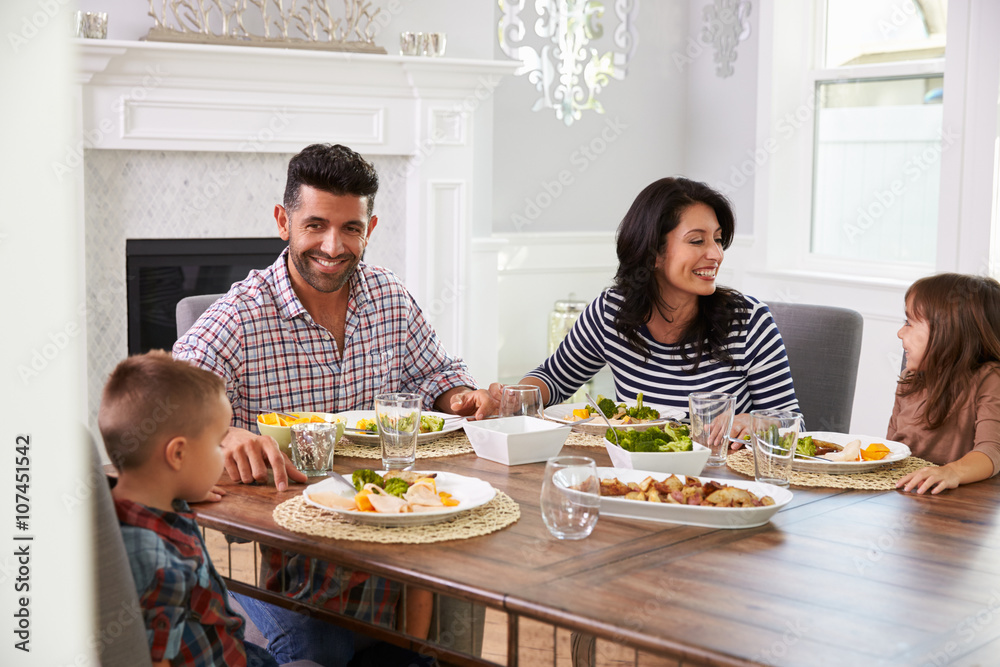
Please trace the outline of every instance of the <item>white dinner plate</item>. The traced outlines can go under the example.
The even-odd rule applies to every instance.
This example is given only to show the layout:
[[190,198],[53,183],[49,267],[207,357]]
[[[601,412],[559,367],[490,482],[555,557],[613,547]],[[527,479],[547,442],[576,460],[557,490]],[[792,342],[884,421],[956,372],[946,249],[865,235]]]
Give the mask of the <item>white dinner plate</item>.
[[[422,415],[430,415],[445,418],[453,418],[445,422],[442,431],[419,434],[417,444],[429,443],[461,428],[464,423],[465,419],[454,419],[455,416],[437,412],[422,411]],[[364,419],[375,421],[375,410],[354,410],[337,413],[336,417],[344,419],[348,428],[356,428],[359,420]],[[380,444],[378,433],[360,433],[346,430],[344,437],[357,444],[366,444],[376,446]]]
[[[644,430],[652,426],[662,425],[666,421],[682,419],[686,415],[684,411],[676,408],[660,406],[644,401],[644,405],[649,405],[660,413],[660,420],[636,424],[615,424],[613,428],[632,428],[636,430]],[[544,416],[549,419],[563,423],[571,424],[578,420],[571,419],[573,410],[585,408],[589,403],[566,403],[554,405],[544,409]],[[584,424],[574,425],[573,430],[595,435],[604,436],[608,428],[606,423],[599,415],[595,415],[594,419]],[[616,404],[624,402],[627,406],[632,407],[636,405],[635,401],[628,400],[624,401],[615,401]]]
[[864,435],[859,435],[830,432],[802,432],[799,437],[809,436],[843,446],[856,439],[861,440],[862,450],[873,443],[883,443],[890,449],[890,454],[881,460],[871,461],[837,462],[833,461],[827,462],[810,459],[794,459],[792,467],[795,471],[832,474],[849,474],[867,472],[904,460],[912,454],[909,447],[905,444],[881,438]]
[[[359,523],[383,526],[407,526],[432,524],[444,521],[460,513],[483,505],[494,498],[496,491],[489,483],[476,478],[445,472],[436,472],[435,482],[437,490],[450,493],[455,500],[459,501],[458,505],[425,512],[391,513],[383,513],[331,508],[314,501],[309,494],[319,491],[331,491],[338,494],[340,488],[333,481],[325,480],[309,486],[303,490],[303,495],[307,503],[317,508],[332,512]],[[349,473],[342,476],[350,483],[352,478]]]
[[[601,496],[600,516],[612,516],[724,529],[749,528],[766,524],[772,516],[791,501],[793,494],[787,489],[754,481],[723,479],[697,476],[702,482],[713,481],[730,486],[748,490],[758,497],[771,496],[776,504],[749,508],[733,508],[628,500],[623,497]],[[599,479],[616,478],[625,483],[631,482],[640,483],[647,477],[663,482],[670,474],[618,468],[598,467],[597,472]]]

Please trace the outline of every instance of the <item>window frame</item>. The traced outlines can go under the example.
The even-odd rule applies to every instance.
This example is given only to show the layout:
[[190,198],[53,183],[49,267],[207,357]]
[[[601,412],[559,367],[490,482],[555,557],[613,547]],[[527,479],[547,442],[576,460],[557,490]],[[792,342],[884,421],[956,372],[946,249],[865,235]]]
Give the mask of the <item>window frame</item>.
[[[950,0],[948,12],[948,49],[946,58],[857,65],[833,68],[815,66],[824,62],[826,0],[764,0],[761,7],[759,36],[762,45],[757,124],[757,145],[766,148],[770,161],[756,173],[754,218],[766,222],[755,226],[754,236],[764,249],[766,272],[777,275],[823,275],[842,282],[893,285],[907,285],[919,277],[938,271],[988,272],[990,265],[989,252],[994,235],[992,227],[994,146],[990,141],[987,152],[976,146],[974,136],[982,137],[982,122],[970,124],[969,107],[983,108],[983,99],[996,99],[1000,76],[990,85],[989,74],[1000,65],[1000,44],[989,44],[992,36],[983,25],[1000,12],[996,7],[983,7],[973,0]],[[931,265],[920,263],[873,264],[870,260],[854,260],[812,253],[811,249],[815,156],[817,85],[821,82],[902,77],[943,75],[945,89],[942,130],[960,134],[955,145],[942,152],[935,262]],[[785,140],[782,123],[807,106],[809,118]],[[969,171],[971,163],[989,172],[989,192],[982,198],[983,178]],[[996,124],[995,105],[991,121]]]

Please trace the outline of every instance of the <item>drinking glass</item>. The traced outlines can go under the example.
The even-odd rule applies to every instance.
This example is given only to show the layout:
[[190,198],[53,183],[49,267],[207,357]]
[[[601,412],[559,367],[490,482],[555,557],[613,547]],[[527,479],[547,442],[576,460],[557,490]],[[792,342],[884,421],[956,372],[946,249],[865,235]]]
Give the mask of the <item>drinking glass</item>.
[[600,500],[600,487],[594,459],[582,456],[551,457],[547,462],[540,496],[541,512],[544,523],[553,536],[559,539],[583,539],[591,534],[598,520]]
[[770,410],[754,410],[750,413],[756,481],[783,487],[789,486],[792,463],[799,433],[804,427],[801,415],[792,411]]
[[725,465],[729,444],[729,437],[734,418],[736,397],[732,394],[717,392],[697,392],[689,394],[689,412],[691,424],[690,434],[693,441],[708,448],[710,452],[706,465],[710,467]]
[[542,417],[543,412],[540,389],[533,385],[507,385],[503,387],[499,413],[501,417],[524,416]]
[[332,468],[335,444],[339,438],[340,430],[337,423],[300,423],[291,425],[291,434],[290,451],[293,464],[308,477],[323,476]]
[[396,469],[408,469],[414,466],[417,440],[420,430],[420,424],[422,399],[420,395],[409,393],[387,393],[376,395],[375,400],[376,421],[381,445],[383,469],[387,470]]

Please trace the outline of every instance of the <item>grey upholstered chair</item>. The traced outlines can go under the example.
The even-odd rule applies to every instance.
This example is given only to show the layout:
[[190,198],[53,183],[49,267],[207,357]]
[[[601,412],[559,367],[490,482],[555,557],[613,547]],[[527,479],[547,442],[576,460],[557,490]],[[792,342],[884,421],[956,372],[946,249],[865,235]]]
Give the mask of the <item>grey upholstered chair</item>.
[[96,568],[97,614],[96,630],[100,641],[100,664],[104,667],[144,667],[152,664],[141,610],[108,484],[94,441],[90,438],[91,450],[92,478],[94,482],[93,507],[94,563]]
[[785,344],[797,397],[808,430],[849,433],[862,339],[863,319],[860,313],[850,309],[826,306],[775,302],[768,304]]
[[175,313],[176,317],[177,334],[178,338],[185,334],[205,310],[224,294],[208,294],[206,295],[196,295],[183,298],[177,304]]

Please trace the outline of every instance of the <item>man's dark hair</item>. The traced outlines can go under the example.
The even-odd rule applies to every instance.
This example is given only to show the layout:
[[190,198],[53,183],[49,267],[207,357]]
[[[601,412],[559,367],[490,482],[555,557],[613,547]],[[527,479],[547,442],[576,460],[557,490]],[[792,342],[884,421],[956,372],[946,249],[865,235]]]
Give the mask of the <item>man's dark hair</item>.
[[357,153],[343,145],[313,144],[305,148],[289,161],[283,204],[288,213],[295,212],[301,203],[300,186],[305,185],[338,196],[350,195],[360,197],[367,197],[367,212],[370,219],[373,211],[375,195],[378,189],[378,176],[374,166]]

